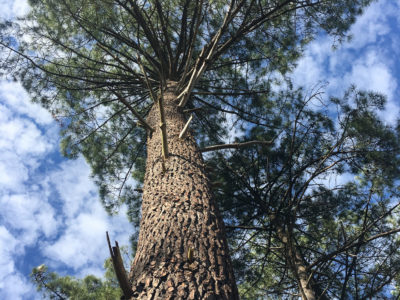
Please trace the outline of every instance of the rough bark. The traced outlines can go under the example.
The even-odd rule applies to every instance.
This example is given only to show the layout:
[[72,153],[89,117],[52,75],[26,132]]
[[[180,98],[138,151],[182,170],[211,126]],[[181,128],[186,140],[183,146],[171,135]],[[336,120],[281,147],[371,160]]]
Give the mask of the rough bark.
[[[169,156],[165,163],[165,174],[162,165],[162,157],[161,134],[157,131],[148,137],[146,171],[143,189],[142,216],[137,251],[131,269],[129,277],[132,284],[133,299],[221,299],[232,300],[239,299],[227,245],[224,226],[213,198],[205,171],[201,154],[190,131],[182,140],[178,137],[185,124],[186,120],[177,106],[175,83],[169,82],[168,87],[164,94],[164,105],[167,133]],[[157,105],[154,105],[146,121],[154,128],[159,128],[160,119]]]

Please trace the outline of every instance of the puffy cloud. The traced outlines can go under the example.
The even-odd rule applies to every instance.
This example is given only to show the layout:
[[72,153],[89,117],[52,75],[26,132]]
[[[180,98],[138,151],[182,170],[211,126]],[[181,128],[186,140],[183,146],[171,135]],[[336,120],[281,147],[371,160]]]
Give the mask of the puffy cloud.
[[354,62],[352,68],[350,72],[346,74],[344,81],[352,82],[353,83],[360,88],[380,92],[390,96],[392,95],[397,86],[396,81],[389,68],[384,62],[379,59],[379,55],[374,51],[369,51],[366,55],[359,59]]
[[29,98],[23,88],[16,83],[0,81],[0,150],[2,154],[0,157],[0,188],[15,191],[21,191],[25,182],[39,165],[39,161],[43,155],[50,153],[54,148],[57,140],[54,139],[56,130],[39,128],[45,124],[50,124],[51,118],[47,112],[37,104],[30,103]]
[[387,1],[377,1],[371,4],[369,8],[365,10],[364,14],[359,17],[356,22],[352,27],[351,34],[352,32],[352,42],[343,46],[346,47],[356,49],[362,49],[367,45],[372,43],[376,43],[379,39],[381,37],[388,34],[391,30],[388,18],[392,16],[398,16],[399,6],[399,1]]
[[397,28],[396,23],[393,19],[400,8],[400,1],[379,1],[372,4],[350,29],[353,36],[351,42],[340,45],[339,49],[334,52],[331,48],[333,41],[328,37],[321,37],[308,46],[304,56],[299,62],[293,74],[293,80],[299,86],[303,86],[310,90],[314,88],[317,81],[328,82],[327,91],[328,95],[340,96],[351,84],[355,84],[357,88],[381,93],[387,96],[388,102],[385,111],[381,113],[381,117],[389,124],[395,124],[400,110],[399,104],[394,97],[398,89],[397,77],[395,66],[397,62],[393,58],[394,44],[400,45],[400,41],[397,37]]
[[399,103],[394,102],[398,99],[394,98],[396,90],[398,86],[396,77],[392,72],[390,67],[385,60],[376,51],[369,51],[366,55],[355,61],[350,72],[345,75],[343,79],[344,82],[354,83],[358,88],[381,93],[387,96],[387,102],[386,109],[382,112],[380,112],[381,117],[389,124],[395,125],[400,111]]
[[50,265],[52,270],[64,273],[66,268],[73,268],[76,272],[70,275],[84,276],[94,272],[98,277],[103,274],[102,266],[104,261],[108,256],[108,249],[105,239],[106,230],[123,245],[128,243],[131,227],[124,212],[112,218],[106,214],[98,199],[97,189],[90,177],[90,169],[82,158],[74,161],[62,160],[57,150],[58,138],[58,127],[47,112],[37,104],[32,104],[22,87],[16,83],[0,82],[0,166],[0,248],[0,298],[8,300],[33,299],[37,294],[27,275],[38,261]]
[[63,214],[68,218],[76,217],[81,212],[90,208],[90,204],[97,201],[96,196],[97,188],[90,178],[90,169],[85,163],[84,159],[81,158],[76,160],[66,161],[61,164],[59,170],[49,174],[51,183],[57,191],[63,206]]
[[55,211],[53,207],[42,198],[37,197],[40,195],[20,194],[13,194],[11,195],[3,196],[0,200],[0,204],[3,208],[1,215],[5,221],[5,225],[15,230],[19,230],[18,236],[19,238],[19,243],[23,245],[31,245],[37,242],[39,235],[43,235],[47,238],[52,237],[56,232],[59,223],[55,217]]
[[64,264],[82,275],[89,274],[88,270],[97,270],[96,273],[100,273],[100,269],[105,259],[109,256],[104,232],[109,231],[111,235],[119,241],[121,245],[128,244],[132,226],[129,223],[126,217],[126,211],[123,207],[118,216],[108,216],[98,199],[97,188],[91,180],[89,176],[91,171],[82,158],[74,161],[64,161],[60,170],[50,174],[51,179],[49,184],[53,184],[58,194],[59,200],[62,204],[62,215],[64,219],[63,230],[59,237],[54,241],[49,242],[42,245],[43,253],[51,259],[54,265]]
[[0,299],[33,299],[36,292],[28,277],[18,267],[26,254],[26,248],[35,244],[39,236],[49,237],[53,235],[57,226],[55,225],[54,212],[49,205],[44,202],[46,200],[37,188],[31,187],[31,178],[36,174],[44,155],[49,154],[54,148],[54,143],[43,133],[51,133],[39,128],[43,124],[49,124],[49,120],[44,110],[37,105],[31,104],[27,95],[20,85],[3,81],[0,84],[0,204],[1,208],[0,214]]
[[37,293],[35,288],[31,282],[29,282],[29,279],[18,272],[13,272],[7,274],[0,284],[0,298],[6,300],[12,300],[27,299],[31,300],[38,299],[36,300],[42,299]]
[[23,184],[28,178],[28,168],[24,164],[19,157],[15,155],[15,153],[3,151],[1,156],[0,165],[0,189],[5,189],[9,190],[16,191],[23,188]]
[[0,298],[5,300],[32,299],[34,298],[35,291],[33,285],[28,280],[28,278],[24,277],[21,273],[16,270],[15,263],[16,256],[20,257],[24,253],[23,248],[19,247],[19,242],[4,226],[0,226]]
[[111,229],[107,221],[107,216],[101,212],[92,212],[79,214],[77,218],[68,220],[67,227],[59,239],[53,244],[44,247],[44,253],[59,263],[61,262],[76,270],[86,269],[88,266],[93,267],[93,265],[101,266],[108,255],[108,250],[105,237],[105,232],[109,229]]
[[18,243],[17,239],[3,226],[0,226],[0,270],[1,270],[0,275],[0,288],[4,288],[4,284],[2,282],[4,281],[6,274],[9,274],[15,271],[15,268],[13,263],[12,254],[22,254],[22,249],[17,247]]
[[0,14],[0,18],[7,19],[9,19],[23,16],[29,12],[30,8],[27,1],[25,0],[0,0],[0,8],[1,6]]
[[[53,120],[50,113],[41,107],[37,104],[30,102],[30,98],[28,94],[21,86],[18,82],[4,81],[0,81],[0,98],[4,104],[11,108],[13,112],[18,114],[22,116],[27,116],[33,120],[37,123],[41,125],[46,125],[51,124]],[[1,8],[1,2],[0,5]]]

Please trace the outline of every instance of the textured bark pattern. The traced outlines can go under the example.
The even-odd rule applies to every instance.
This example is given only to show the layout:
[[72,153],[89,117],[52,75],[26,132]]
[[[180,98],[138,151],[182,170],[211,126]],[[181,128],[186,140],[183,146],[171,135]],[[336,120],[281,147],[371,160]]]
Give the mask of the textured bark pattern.
[[[234,300],[239,298],[235,282],[223,225],[211,193],[202,158],[194,139],[190,132],[182,139],[177,138],[185,123],[185,117],[178,111],[174,83],[170,83],[167,91],[164,92],[164,105],[167,130],[169,157],[165,162],[166,172],[162,169],[161,138],[159,129],[148,138],[146,172],[143,190],[142,217],[137,252],[131,268],[130,278],[134,295],[131,299],[225,299]],[[160,121],[158,108],[155,104],[147,119],[148,123],[154,128],[159,128]],[[193,260],[188,259],[189,249],[193,249]]]

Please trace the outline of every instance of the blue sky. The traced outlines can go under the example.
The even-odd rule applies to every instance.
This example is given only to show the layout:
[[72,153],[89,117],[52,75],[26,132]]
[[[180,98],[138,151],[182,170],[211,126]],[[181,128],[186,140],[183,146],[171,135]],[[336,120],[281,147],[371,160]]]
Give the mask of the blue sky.
[[[88,274],[101,275],[103,262],[108,256],[108,250],[105,241],[105,230],[109,231],[113,239],[117,239],[121,245],[127,244],[131,230],[123,207],[119,215],[111,217],[107,215],[98,200],[96,187],[90,177],[90,170],[83,159],[67,160],[61,157],[58,150],[58,126],[47,111],[29,101],[29,95],[15,82],[0,81],[0,299],[8,300],[29,299],[41,299],[27,277],[32,268],[44,263],[51,269],[61,273],[82,277]],[[340,96],[350,84],[355,84],[360,88],[382,92],[388,96],[387,110],[380,116],[389,124],[394,124],[399,116],[400,106],[399,92],[400,64],[400,0],[383,0],[375,3],[365,11],[351,30],[353,37],[352,41],[339,46],[338,50],[332,51],[333,40],[325,36],[320,37],[308,46],[305,55],[299,62],[293,76],[295,83],[311,90],[316,84],[329,82],[325,94]],[[0,18],[13,18],[22,15],[28,10],[25,0],[0,0]]]

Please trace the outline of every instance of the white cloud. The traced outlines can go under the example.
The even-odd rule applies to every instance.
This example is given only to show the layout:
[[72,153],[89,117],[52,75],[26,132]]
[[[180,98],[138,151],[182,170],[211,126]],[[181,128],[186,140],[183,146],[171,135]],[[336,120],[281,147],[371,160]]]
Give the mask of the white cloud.
[[[0,201],[1,210],[0,215],[4,221],[0,231],[0,273],[8,278],[4,282],[14,283],[18,280],[27,290],[20,289],[20,294],[13,294],[12,285],[4,286],[4,291],[2,299],[31,299],[21,295],[30,291],[31,286],[25,282],[26,278],[15,269],[15,262],[19,256],[24,255],[25,248],[36,244],[43,258],[44,263],[50,265],[51,270],[60,270],[66,267],[73,268],[78,276],[85,276],[93,273],[100,277],[103,273],[103,262],[109,255],[104,232],[109,231],[111,236],[119,241],[121,245],[128,244],[131,226],[126,217],[126,210],[122,210],[120,216],[109,217],[99,202],[95,186],[89,178],[89,168],[82,158],[75,161],[65,161],[59,169],[49,173],[47,177],[37,175],[37,182],[29,188],[25,194],[8,193],[1,196]],[[52,205],[61,205],[62,209],[57,211]],[[49,198],[50,194],[57,199]],[[9,232],[15,232],[14,236]]]
[[331,189],[336,188],[340,186],[343,186],[348,183],[354,181],[355,177],[353,174],[349,173],[338,174],[335,172],[333,172],[329,174],[322,174],[313,179],[313,184],[326,186],[324,187]]
[[90,270],[96,270],[97,274],[101,273],[101,267],[104,261],[109,255],[104,232],[109,231],[111,235],[119,241],[121,245],[128,244],[132,226],[129,223],[126,217],[126,210],[122,209],[119,215],[111,217],[105,211],[98,198],[97,189],[90,177],[90,170],[88,166],[82,158],[76,160],[63,162],[61,168],[57,171],[49,175],[50,179],[49,184],[54,186],[62,203],[62,210],[64,221],[63,229],[59,238],[53,241],[42,244],[43,253],[52,260],[52,265],[57,266],[64,264],[73,269],[82,276],[90,274]]
[[52,149],[54,145],[47,139],[36,125],[32,122],[26,119],[17,118],[19,119],[12,119],[7,122],[3,122],[0,129],[1,141],[1,145],[5,148],[13,149],[17,155],[28,155],[33,156],[38,155],[42,155]]
[[9,83],[2,81],[0,85],[0,202],[1,208],[0,213],[0,299],[12,300],[25,299],[34,299],[36,292],[28,277],[21,273],[17,267],[17,262],[24,261],[24,257],[27,246],[31,246],[35,244],[39,236],[49,237],[55,233],[56,227],[53,211],[50,206],[45,203],[38,188],[31,190],[27,182],[35,175],[43,157],[53,150],[55,145],[50,139],[42,134],[46,132],[39,128],[39,124],[46,124],[50,122],[44,118],[43,109],[36,105],[29,103],[29,99],[21,87],[15,83]]
[[393,16],[398,16],[399,6],[399,2],[397,2],[390,0],[386,1],[379,1],[373,2],[357,20],[357,22],[352,26],[351,31],[353,39],[351,43],[342,46],[355,49],[362,49],[367,45],[372,43],[376,43],[380,37],[388,34],[391,29],[388,23],[388,17]]
[[30,11],[30,7],[27,1],[25,0],[14,0],[13,6],[12,7],[13,13],[17,16],[22,16],[26,14]]
[[[0,81],[0,97],[1,101],[9,107],[16,113],[22,116],[26,115],[27,116],[35,120],[35,122],[41,125],[46,125],[51,124],[53,120],[50,113],[39,105],[31,102],[28,94],[22,87],[18,82],[4,81]],[[0,5],[1,8],[1,2]]]
[[117,217],[111,217],[106,214],[104,210],[98,202],[93,201],[88,204],[91,210],[86,213],[81,213],[75,218],[66,221],[66,228],[60,237],[53,243],[47,243],[42,245],[43,253],[52,260],[50,265],[57,266],[64,264],[73,269],[82,276],[89,275],[94,269],[96,274],[101,274],[102,266],[105,259],[109,257],[109,252],[105,237],[105,232],[109,231],[111,236],[117,240],[122,245],[128,245],[131,226],[122,213]]
[[109,258],[109,252],[104,232],[109,231],[111,237],[119,241],[119,245],[128,245],[131,226],[123,213],[118,216],[112,217],[108,216],[99,203],[94,201],[88,205],[92,207],[89,212],[80,214],[75,218],[66,221],[66,228],[55,242],[42,243],[41,248],[44,254],[50,259],[49,263],[51,267],[60,267],[67,266],[72,269],[81,277],[94,273],[100,277],[103,273],[102,267],[105,259]]
[[323,62],[318,60],[314,58],[313,53],[306,53],[306,56],[299,61],[297,66],[293,74],[294,81],[297,85],[302,86],[310,87],[316,84],[322,78],[322,74],[321,74],[323,70],[322,65]]
[[[43,299],[37,295],[36,289],[33,284],[29,282],[27,278],[17,271],[13,273],[8,274],[4,280],[0,285],[0,298],[6,300],[14,300],[27,299],[31,300],[36,299]],[[2,287],[3,284],[3,289]]]
[[[39,113],[43,109],[36,105],[29,103],[29,99],[25,98],[17,103],[10,101],[11,97],[1,98],[5,93],[1,88],[6,85],[0,84],[0,100],[4,104],[0,104],[0,151],[2,154],[0,157],[0,189],[8,189],[14,191],[20,191],[23,187],[24,183],[34,171],[38,167],[40,158],[54,149],[56,142],[51,140],[56,130],[51,130],[44,132],[40,129],[35,121],[36,119],[43,120],[43,114]],[[29,110],[31,114],[35,119],[26,118],[18,113]],[[21,87],[14,90],[21,90]],[[49,136],[44,136],[45,132]]]
[[77,270],[85,268],[89,265],[97,264],[101,264],[107,256],[107,252],[108,250],[105,238],[105,233],[107,229],[107,218],[103,214],[83,213],[78,216],[77,218],[69,220],[65,233],[52,245],[45,248],[45,252],[48,256]]
[[67,161],[62,163],[59,170],[49,175],[52,183],[58,192],[63,204],[63,212],[67,218],[73,218],[83,211],[89,209],[94,200],[98,201],[97,198],[97,188],[90,178],[90,169],[85,162],[83,158],[78,158],[80,159]]
[[344,74],[343,78],[336,78],[333,85],[329,88],[338,90],[351,84],[355,84],[358,89],[359,89],[381,93],[387,97],[387,102],[385,110],[383,112],[379,112],[380,117],[388,124],[395,125],[400,112],[400,107],[395,96],[398,86],[397,79],[391,70],[390,60],[376,52],[376,49],[372,49],[364,54],[365,55],[355,60],[352,65],[351,70]]
[[1,215],[5,220],[5,224],[9,227],[15,230],[20,230],[18,235],[21,246],[31,245],[37,242],[39,235],[43,234],[46,238],[50,238],[55,234],[59,224],[55,217],[55,211],[46,201],[46,199],[41,199],[35,195],[34,196],[27,194],[14,194],[9,196],[3,196],[0,200],[0,204],[3,208]]
[[30,8],[27,1],[25,0],[0,0],[0,8],[1,6],[0,14],[0,18],[9,19],[10,19],[23,16],[29,12]]
[[31,283],[20,273],[16,269],[14,261],[16,255],[23,255],[23,249],[19,247],[19,242],[4,226],[0,226],[0,299],[9,300],[28,299],[32,299],[35,292]]
[[[47,112],[38,105],[29,102],[29,98],[18,84],[2,81],[0,85],[0,166],[0,237],[0,299],[12,300],[25,299],[32,299],[38,295],[26,275],[20,272],[20,260],[33,263],[31,258],[25,257],[29,248],[36,247],[35,258],[51,266],[51,271],[58,271],[62,273],[65,267],[73,267],[77,272],[71,275],[84,276],[94,272],[100,277],[103,273],[102,266],[109,254],[105,238],[106,230],[123,245],[128,244],[131,227],[124,212],[114,217],[108,216],[98,200],[97,188],[90,178],[90,169],[83,158],[72,161],[64,161],[59,165],[52,157],[57,149],[58,139],[58,127]],[[25,271],[32,267],[25,265]]]
[[23,184],[28,178],[28,170],[21,161],[14,153],[8,151],[6,152],[2,152],[0,163],[0,189],[6,190],[17,191],[23,188]]
[[362,57],[358,59],[353,63],[351,71],[343,78],[345,82],[353,83],[361,89],[370,90],[382,93],[390,97],[392,96],[397,86],[396,80],[393,75],[392,75],[388,65],[386,65],[384,61],[382,61],[381,57],[375,50],[371,50]]
[[372,4],[350,29],[354,39],[349,43],[345,43],[336,51],[331,50],[332,40],[327,37],[321,37],[308,45],[305,55],[299,62],[293,74],[294,82],[310,91],[318,81],[328,82],[327,95],[340,96],[351,84],[355,84],[357,88],[381,93],[387,96],[388,102],[385,110],[379,114],[388,124],[395,124],[400,111],[400,107],[395,95],[399,87],[393,66],[397,63],[385,45],[378,43],[379,37],[386,35],[391,37],[391,41],[398,41],[397,30],[389,17],[395,17],[400,8],[400,1],[379,1]]
[[0,271],[1,269],[0,276],[0,288],[3,288],[2,284],[5,275],[15,271],[12,256],[12,254],[22,254],[21,249],[17,247],[18,243],[17,239],[3,226],[0,226]]

